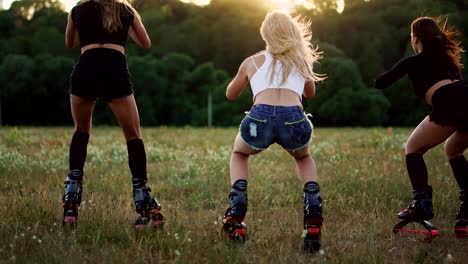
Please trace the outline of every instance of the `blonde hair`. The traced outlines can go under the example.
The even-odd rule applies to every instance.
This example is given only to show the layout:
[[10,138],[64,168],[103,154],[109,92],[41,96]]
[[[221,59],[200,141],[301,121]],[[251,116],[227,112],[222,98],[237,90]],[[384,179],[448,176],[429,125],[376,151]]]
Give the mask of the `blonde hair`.
[[266,44],[266,50],[273,55],[273,59],[271,71],[270,82],[273,80],[277,61],[280,61],[282,67],[280,84],[284,84],[294,66],[302,76],[308,81],[323,81],[326,77],[322,74],[314,73],[313,68],[313,64],[319,60],[322,56],[311,44],[312,33],[310,29],[311,22],[306,22],[297,17],[292,18],[289,13],[282,11],[272,11],[267,14],[261,26],[260,31],[262,37]]
[[138,16],[138,14],[131,5],[130,0],[91,0],[99,5],[101,14],[102,24],[104,28],[110,32],[114,32],[118,30],[123,27],[121,19],[121,13],[122,11],[120,3],[123,3],[125,8],[131,12],[134,15]]

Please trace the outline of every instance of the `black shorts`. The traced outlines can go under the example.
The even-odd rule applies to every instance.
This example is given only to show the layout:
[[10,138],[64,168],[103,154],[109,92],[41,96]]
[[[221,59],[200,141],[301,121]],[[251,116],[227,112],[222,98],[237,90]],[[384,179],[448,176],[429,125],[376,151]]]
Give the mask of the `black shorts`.
[[432,111],[429,117],[431,121],[441,125],[454,126],[461,132],[468,132],[468,85],[462,81],[459,81],[443,86],[434,92],[432,99]]
[[103,48],[95,48],[86,51],[81,55],[77,64],[75,65],[70,77],[70,94],[94,100],[100,98],[107,101],[113,99],[127,96],[133,93],[131,78],[128,68],[125,55],[118,51],[113,49]]

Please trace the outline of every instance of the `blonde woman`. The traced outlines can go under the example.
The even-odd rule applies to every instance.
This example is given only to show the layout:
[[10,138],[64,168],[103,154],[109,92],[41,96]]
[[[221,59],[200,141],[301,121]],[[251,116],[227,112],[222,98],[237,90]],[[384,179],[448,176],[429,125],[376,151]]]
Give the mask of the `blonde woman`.
[[235,140],[230,163],[230,174],[232,187],[229,195],[230,201],[230,207],[225,212],[223,228],[231,239],[244,241],[247,232],[246,225],[242,222],[247,212],[247,194],[248,160],[250,155],[254,155],[266,149],[273,143],[279,143],[295,160],[300,180],[304,186],[304,228],[307,232],[305,246],[306,250],[316,251],[320,246],[320,240],[322,217],[321,201],[316,166],[309,152],[309,148],[313,127],[303,110],[302,97],[309,98],[315,95],[315,81],[323,80],[323,77],[313,72],[313,64],[320,58],[320,54],[311,46],[311,32],[308,24],[304,23],[282,11],[274,11],[267,14],[260,28],[261,35],[266,44],[267,49],[245,59],[240,66],[237,74],[227,87],[226,96],[230,101],[238,98],[249,82],[253,93],[253,106],[241,123],[239,132]]
[[78,62],[75,66],[70,78],[70,94],[71,112],[75,126],[75,131],[70,145],[69,162],[70,173],[66,179],[63,199],[64,215],[64,224],[76,225],[83,187],[84,165],[87,153],[87,146],[92,123],[92,115],[97,98],[106,101],[116,117],[123,131],[127,143],[129,167],[132,175],[133,193],[136,211],[139,215],[135,223],[135,228],[140,229],[151,220],[153,225],[160,226],[163,222],[163,217],[159,212],[160,206],[156,200],[150,196],[150,188],[147,183],[146,156],[143,142],[141,137],[139,116],[133,93],[132,84],[126,61],[125,51],[128,35],[142,48],[149,48],[151,43],[144,26],[137,11],[125,0],[90,0],[83,1],[72,9],[68,17],[66,32],[65,43],[68,48],[81,47],[81,54]]

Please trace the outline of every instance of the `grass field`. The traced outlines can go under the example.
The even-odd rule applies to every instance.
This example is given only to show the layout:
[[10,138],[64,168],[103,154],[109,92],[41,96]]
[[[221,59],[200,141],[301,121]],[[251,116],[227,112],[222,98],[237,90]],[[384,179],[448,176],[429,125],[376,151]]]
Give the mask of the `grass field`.
[[452,230],[458,205],[458,189],[440,145],[425,155],[434,192],[435,222],[442,234],[431,243],[424,243],[413,237],[405,238],[395,237],[392,233],[392,226],[397,223],[396,212],[411,202],[411,189],[404,165],[404,144],[410,129],[360,128],[317,128],[311,150],[317,164],[324,203],[323,251],[313,255],[303,253],[301,236],[302,226],[302,188],[297,178],[293,160],[276,145],[259,155],[251,158],[249,185],[249,210],[246,221],[249,227],[250,238],[244,245],[231,245],[220,236],[221,217],[228,204],[228,193],[230,189],[228,170],[231,147],[237,129],[179,128],[144,128],[143,133],[147,151],[149,180],[155,194],[163,207],[162,211],[167,221],[163,231],[146,230],[137,234],[131,227],[136,216],[133,210],[130,173],[128,168],[126,146],[120,129],[99,127],[93,130],[88,149],[84,193],[78,228],[72,232],[62,230],[61,198],[68,167],[68,148],[73,128],[0,128],[0,263],[280,263],[463,263],[468,257],[468,240],[455,239]]

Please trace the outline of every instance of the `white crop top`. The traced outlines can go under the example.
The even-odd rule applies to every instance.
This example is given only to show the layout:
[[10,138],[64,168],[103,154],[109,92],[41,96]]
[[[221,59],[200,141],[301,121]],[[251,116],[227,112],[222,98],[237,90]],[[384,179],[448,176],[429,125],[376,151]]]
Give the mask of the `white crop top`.
[[254,60],[255,55],[251,57],[253,63],[258,70],[251,76],[250,83],[253,95],[253,99],[259,93],[269,88],[286,89],[290,90],[298,94],[300,98],[302,98],[305,82],[304,77],[299,73],[295,67],[291,71],[284,84],[280,85],[281,73],[282,68],[281,64],[278,60],[275,69],[275,73],[272,81],[270,84],[270,66],[273,60],[272,56],[269,52],[265,51],[257,55],[265,55],[265,61],[261,67],[258,67]]

